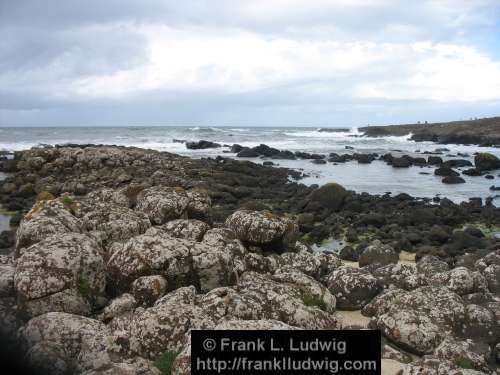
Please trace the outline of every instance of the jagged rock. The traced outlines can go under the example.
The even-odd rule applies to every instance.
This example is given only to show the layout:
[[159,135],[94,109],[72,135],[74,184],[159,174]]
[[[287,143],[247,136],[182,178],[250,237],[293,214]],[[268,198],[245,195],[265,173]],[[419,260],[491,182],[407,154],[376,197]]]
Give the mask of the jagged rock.
[[83,234],[71,233],[73,234],[59,234],[53,235],[25,249],[18,259],[14,279],[21,312],[28,317],[51,311],[62,311],[85,315],[89,313],[89,303],[104,292],[105,284],[105,267],[101,249],[95,241]]
[[351,267],[343,266],[331,273],[327,280],[327,286],[331,293],[336,297],[338,309],[347,310],[357,310],[361,308],[373,299],[378,294],[381,289],[377,282],[377,279],[371,275],[368,271]]
[[267,211],[258,211],[240,210],[235,212],[227,218],[225,225],[232,230],[240,240],[254,244],[268,247],[276,251],[291,248],[294,246],[298,236],[298,227],[296,223],[287,218],[277,216]]
[[399,259],[398,255],[391,246],[387,245],[383,245],[379,240],[375,240],[360,254],[359,259],[359,266],[362,267],[369,265],[373,265],[384,266],[393,263],[397,263]]
[[210,229],[209,225],[204,222],[199,220],[194,220],[178,219],[176,220],[170,221],[165,224],[161,227],[162,229],[173,237],[186,239],[196,241],[201,241],[205,233]]
[[125,241],[132,237],[142,234],[151,227],[151,223],[148,217],[143,213],[135,211],[126,207],[106,204],[97,204],[91,212],[87,213],[82,219],[83,224],[85,229],[89,231],[98,231],[104,233],[102,240],[105,245],[114,242],[120,242]]
[[60,200],[52,200],[48,201],[41,201],[37,202],[21,222],[17,231],[16,238],[16,250],[18,256],[22,253],[22,248],[29,246],[38,242],[53,234],[81,233],[83,225]]
[[162,276],[158,275],[153,275],[151,276],[145,276],[137,278],[132,284],[132,293],[136,300],[138,304],[146,306],[150,306],[159,298],[165,293],[168,284],[166,279]]

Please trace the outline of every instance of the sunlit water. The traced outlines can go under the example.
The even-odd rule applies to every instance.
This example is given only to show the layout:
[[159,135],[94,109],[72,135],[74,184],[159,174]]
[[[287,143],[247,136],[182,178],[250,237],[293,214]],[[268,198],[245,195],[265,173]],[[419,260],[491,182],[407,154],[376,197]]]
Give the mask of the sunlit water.
[[[133,146],[171,152],[196,158],[218,156],[235,157],[235,154],[223,153],[229,148],[222,148],[203,150],[188,150],[183,143],[173,142],[174,139],[190,141],[207,140],[229,145],[237,143],[243,146],[253,147],[262,143],[283,150],[312,152],[326,154],[330,153],[375,152],[381,154],[389,152],[396,156],[402,153],[418,156],[417,150],[423,152],[445,147],[450,150],[447,154],[466,153],[470,155],[467,159],[472,161],[474,152],[490,152],[500,157],[500,149],[457,145],[439,145],[429,142],[418,143],[408,140],[408,136],[398,137],[366,138],[355,129],[341,132],[322,132],[312,128],[288,128],[280,127],[270,128],[256,127],[250,128],[224,127],[117,127],[67,128],[0,128],[0,150],[22,150],[40,144],[88,143]],[[440,196],[449,198],[457,202],[467,200],[471,197],[487,197],[495,195],[488,189],[493,185],[500,185],[499,171],[496,172],[494,180],[488,180],[483,177],[475,177],[461,176],[466,180],[466,184],[452,185],[443,184],[440,177],[433,176],[434,167],[395,169],[380,161],[365,165],[356,162],[334,165],[330,163],[323,165],[312,164],[310,160],[276,160],[275,163],[285,167],[302,170],[310,176],[300,180],[305,184],[322,184],[330,182],[337,182],[354,191],[381,194],[388,192],[395,194],[404,192],[417,197],[431,197]],[[265,159],[251,158],[255,162],[262,163]],[[346,149],[346,146],[353,147],[354,151]],[[451,158],[444,155],[439,155],[445,159]],[[495,199],[497,206],[500,201]]]

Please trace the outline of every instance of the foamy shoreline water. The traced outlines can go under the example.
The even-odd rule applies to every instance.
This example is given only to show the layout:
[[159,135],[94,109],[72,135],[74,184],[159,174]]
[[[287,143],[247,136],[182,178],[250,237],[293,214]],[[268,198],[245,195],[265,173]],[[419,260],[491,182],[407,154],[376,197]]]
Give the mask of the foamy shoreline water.
[[[283,150],[328,154],[332,152],[339,153],[372,153],[401,155],[422,156],[418,151],[434,151],[437,147],[450,149],[440,157],[450,159],[445,155],[469,154],[465,159],[472,161],[474,152],[490,152],[500,157],[500,149],[460,145],[440,145],[430,142],[417,143],[409,140],[409,136],[372,138],[364,137],[355,127],[345,131],[323,131],[319,128],[265,127],[94,127],[90,128],[70,127],[0,128],[0,150],[14,151],[27,149],[40,144],[63,144],[67,143],[90,144],[111,144],[144,148],[166,151],[195,158],[220,156],[235,157],[227,147],[199,150],[188,150],[184,144],[173,140],[191,141],[206,140],[226,145],[238,144],[248,147],[253,147],[262,143]],[[359,164],[355,161],[336,165],[329,163],[325,165],[316,165],[307,160],[274,160],[274,164],[302,171],[309,176],[300,181],[306,185],[317,184],[321,185],[333,181],[340,183],[351,190],[373,194],[383,194],[390,191],[392,194],[405,193],[421,198],[446,197],[456,202],[465,201],[472,197],[486,198],[493,195],[489,188],[499,179],[487,180],[482,177],[464,177],[466,184],[454,185],[444,185],[440,178],[433,175],[434,168],[428,167],[421,168],[395,169],[378,160],[368,165]],[[265,160],[258,158],[248,158],[254,162],[261,163]]]

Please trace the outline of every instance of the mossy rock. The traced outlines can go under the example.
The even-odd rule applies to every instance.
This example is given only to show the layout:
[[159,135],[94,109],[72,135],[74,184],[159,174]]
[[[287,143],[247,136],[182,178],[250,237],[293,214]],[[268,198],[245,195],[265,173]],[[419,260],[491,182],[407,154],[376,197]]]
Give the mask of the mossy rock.
[[309,199],[308,207],[318,210],[325,209],[332,211],[338,211],[343,205],[346,198],[348,194],[347,190],[339,184],[335,183],[329,183],[322,186],[315,190],[310,194]]
[[482,171],[486,171],[491,170],[500,169],[500,159],[499,159],[494,155],[490,153],[480,153],[476,155],[474,160],[475,162],[476,169]]

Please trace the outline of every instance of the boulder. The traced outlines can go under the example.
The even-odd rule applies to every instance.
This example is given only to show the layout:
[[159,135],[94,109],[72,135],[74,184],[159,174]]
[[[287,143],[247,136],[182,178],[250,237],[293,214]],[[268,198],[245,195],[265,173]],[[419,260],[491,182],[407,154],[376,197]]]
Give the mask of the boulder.
[[141,191],[137,197],[137,201],[136,210],[145,213],[149,218],[153,224],[160,225],[168,221],[180,218],[187,215],[186,210],[190,200],[185,190],[181,188],[173,188],[169,187],[155,186]]
[[234,232],[239,239],[245,242],[252,244],[263,246],[272,250],[277,251],[293,248],[298,236],[298,227],[296,223],[290,219],[275,215],[268,211],[258,211],[240,210],[235,212],[227,218],[225,225]]
[[139,305],[150,306],[163,295],[164,295],[167,289],[167,280],[163,276],[157,275],[153,275],[149,276],[145,276],[137,278],[132,284],[132,293],[136,300]]
[[131,294],[125,293],[120,296],[112,300],[103,310],[100,316],[101,320],[106,322],[112,319],[131,312],[136,308],[137,302],[135,298]]
[[329,183],[322,186],[315,190],[309,195],[308,200],[308,208],[311,210],[317,210],[326,209],[330,211],[338,211],[342,206],[348,194],[345,188],[338,184],[334,183]]
[[465,181],[463,178],[456,176],[446,176],[448,177],[444,177],[442,181],[445,184],[458,184],[465,183]]
[[185,144],[187,149],[200,149],[217,148],[221,147],[221,145],[217,143],[209,141],[203,140],[201,140],[197,142],[186,142]]
[[394,250],[391,246],[382,244],[379,240],[375,240],[363,251],[359,257],[359,266],[362,267],[369,265],[385,266],[385,265],[398,262],[399,258],[398,254]]
[[52,311],[69,312],[84,315],[89,313],[92,304],[96,298],[104,293],[105,283],[105,267],[102,250],[96,242],[84,234],[71,233],[73,234],[52,235],[24,250],[22,254],[17,260],[17,265],[14,277],[14,281],[18,299],[20,311],[23,317],[31,317]]
[[450,176],[459,176],[460,174],[454,170],[449,167],[445,166],[438,168],[433,173],[437,176],[445,176],[443,177]]
[[494,155],[490,153],[479,153],[475,156],[474,160],[475,166],[477,170],[482,171],[487,171],[491,170],[500,169],[500,159],[499,159]]
[[458,267],[448,271],[437,273],[431,276],[428,281],[429,285],[440,286],[446,287],[457,294],[462,295],[479,292],[487,292],[487,283],[485,277],[478,272],[474,272],[464,267]]
[[412,164],[411,160],[409,158],[401,157],[400,158],[394,157],[393,159],[392,157],[391,163],[392,167],[397,168],[409,168]]
[[23,248],[34,244],[53,234],[80,233],[83,231],[83,225],[80,220],[75,217],[71,212],[68,206],[64,204],[60,199],[54,199],[56,200],[42,201],[37,202],[29,212],[25,215],[20,224],[16,236],[16,249],[17,255],[21,254]]
[[187,219],[176,219],[168,222],[161,227],[164,231],[173,237],[186,239],[194,241],[201,241],[204,235],[210,228],[210,226],[204,222],[199,220]]
[[376,279],[381,288],[385,289],[392,288],[398,288],[406,290],[412,290],[422,286],[427,285],[426,277],[417,273],[415,267],[411,265],[398,263],[399,264],[389,264],[385,266],[377,268],[371,272]]
[[430,277],[435,274],[448,271],[450,266],[445,262],[434,256],[430,255],[426,255],[419,260],[416,264],[416,268],[418,272],[426,276],[426,277]]
[[377,282],[377,279],[366,270],[343,266],[331,273],[327,280],[327,286],[330,291],[336,298],[338,308],[344,310],[358,310],[367,304],[379,293],[381,289]]

